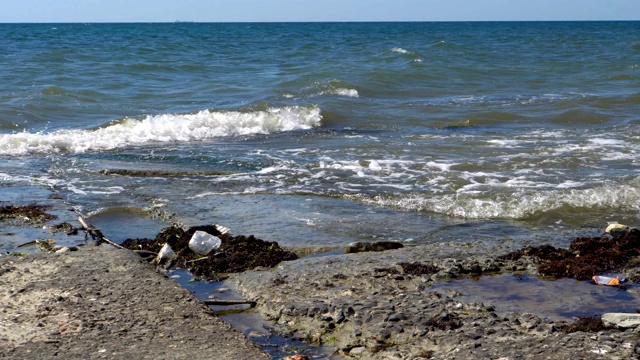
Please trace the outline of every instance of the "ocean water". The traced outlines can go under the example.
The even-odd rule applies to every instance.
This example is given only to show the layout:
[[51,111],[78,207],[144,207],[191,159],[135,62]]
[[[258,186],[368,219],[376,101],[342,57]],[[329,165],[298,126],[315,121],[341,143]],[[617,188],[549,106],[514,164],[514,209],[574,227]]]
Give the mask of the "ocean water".
[[597,233],[613,220],[640,226],[640,22],[465,22],[445,23],[32,24],[0,24],[0,202],[56,201],[89,214],[115,214],[102,231],[124,241],[128,214],[164,214],[165,219],[186,224],[219,223],[231,228],[233,234],[251,234],[286,245],[343,245],[351,241],[396,240],[411,244],[438,241],[481,241],[564,242],[577,233]]

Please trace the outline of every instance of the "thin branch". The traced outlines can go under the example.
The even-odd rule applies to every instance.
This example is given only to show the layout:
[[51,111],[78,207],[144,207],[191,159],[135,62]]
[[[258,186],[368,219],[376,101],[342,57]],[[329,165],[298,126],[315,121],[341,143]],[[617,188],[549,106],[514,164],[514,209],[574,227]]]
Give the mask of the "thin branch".
[[96,241],[96,245],[100,245],[103,241],[115,247],[121,249],[125,249],[123,247],[105,237],[104,236],[99,229],[96,228],[86,220],[83,216],[79,216],[78,220],[83,227],[92,237]]
[[255,307],[257,302],[253,301],[241,300],[223,300],[217,299],[219,300],[203,300],[206,305],[222,305],[226,306],[231,305],[242,305],[244,304],[252,306],[250,307]]

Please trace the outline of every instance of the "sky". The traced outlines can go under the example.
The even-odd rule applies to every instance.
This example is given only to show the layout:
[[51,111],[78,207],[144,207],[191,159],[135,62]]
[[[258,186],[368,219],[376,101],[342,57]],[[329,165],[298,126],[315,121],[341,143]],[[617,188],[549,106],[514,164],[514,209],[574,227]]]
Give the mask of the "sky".
[[640,20],[640,0],[0,0],[0,23],[15,22],[170,22],[177,21],[218,22],[269,22],[292,21],[514,21],[537,20]]

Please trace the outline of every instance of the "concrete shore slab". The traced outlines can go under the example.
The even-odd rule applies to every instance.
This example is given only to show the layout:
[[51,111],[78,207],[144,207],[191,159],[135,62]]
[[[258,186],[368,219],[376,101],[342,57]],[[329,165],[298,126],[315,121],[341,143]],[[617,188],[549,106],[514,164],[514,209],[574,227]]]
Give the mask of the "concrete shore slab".
[[107,245],[99,246],[81,246],[78,251],[55,254],[34,253],[23,257],[8,255],[0,256],[0,359],[102,359],[270,359],[271,357],[218,317],[191,293],[170,279],[165,277],[130,251],[113,249]]

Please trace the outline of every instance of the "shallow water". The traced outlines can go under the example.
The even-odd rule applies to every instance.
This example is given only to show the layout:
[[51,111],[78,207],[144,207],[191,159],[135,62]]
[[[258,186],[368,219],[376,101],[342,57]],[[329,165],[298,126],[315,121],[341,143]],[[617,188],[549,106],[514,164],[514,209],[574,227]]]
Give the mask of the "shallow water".
[[[4,80],[0,95],[0,186],[16,191],[0,201],[37,200],[41,189],[86,213],[132,208],[177,215],[169,220],[187,224],[221,222],[243,233],[292,245],[345,244],[356,239],[381,238],[422,243],[440,239],[491,241],[510,236],[535,242],[562,241],[582,226],[602,228],[609,222],[637,223],[639,211],[638,150],[640,51],[637,22],[524,22],[520,23],[349,23],[267,24],[0,24],[0,75]],[[159,176],[106,175],[101,170],[155,170]],[[471,231],[457,231],[468,223]]]
[[507,312],[529,313],[551,319],[572,322],[574,317],[581,317],[598,316],[607,312],[616,312],[635,313],[640,307],[640,292],[637,284],[630,284],[626,290],[616,287],[595,285],[592,281],[578,281],[571,279],[548,280],[529,275],[506,274],[491,276],[484,276],[477,279],[466,279],[434,284],[428,290],[439,292],[455,291],[463,294],[458,299],[463,302],[481,302],[494,305],[497,311],[502,313]]
[[[217,313],[220,317],[263,349],[275,359],[281,359],[293,354],[298,353],[310,355],[314,359],[330,359],[331,355],[321,347],[310,345],[297,340],[277,335],[273,328],[274,325],[265,320],[257,313],[250,309],[250,305],[235,305],[227,306],[211,305],[210,308]],[[213,283],[195,279],[189,272],[182,270],[174,270],[169,273],[169,277],[183,286],[201,300],[237,300],[243,298],[235,291],[233,286],[223,281]]]

